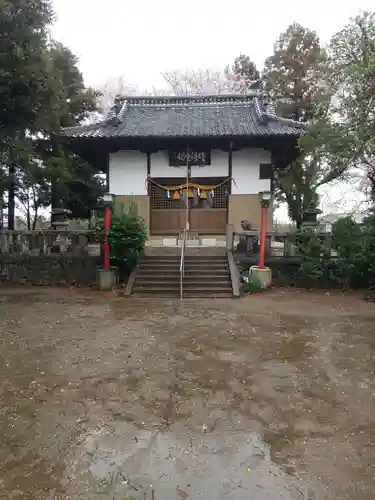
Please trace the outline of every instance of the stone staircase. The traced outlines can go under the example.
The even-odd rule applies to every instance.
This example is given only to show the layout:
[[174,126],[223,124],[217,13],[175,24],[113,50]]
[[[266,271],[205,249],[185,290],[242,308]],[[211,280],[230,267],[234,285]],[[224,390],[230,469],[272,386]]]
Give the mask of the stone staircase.
[[[232,286],[226,253],[218,254],[197,251],[191,255],[185,255],[185,271],[183,281],[183,297],[232,297]],[[164,254],[152,254],[146,255],[140,265],[132,291],[132,295],[142,296],[175,297],[180,297],[180,255]]]

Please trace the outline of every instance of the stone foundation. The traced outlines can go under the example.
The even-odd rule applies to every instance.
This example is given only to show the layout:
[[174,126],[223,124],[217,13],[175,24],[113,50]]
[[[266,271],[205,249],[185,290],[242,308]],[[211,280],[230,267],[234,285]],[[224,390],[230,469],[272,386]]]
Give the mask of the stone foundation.
[[95,284],[97,267],[101,265],[101,261],[100,257],[83,256],[69,256],[57,255],[29,256],[31,255],[20,256],[2,255],[0,258],[0,284],[27,284],[43,286],[62,286],[67,285],[90,286]]
[[[206,235],[198,235],[198,237],[186,240],[186,247],[205,248],[226,248],[226,241],[225,236],[219,235],[218,236],[212,235],[204,236]],[[175,236],[150,236],[146,244],[146,248],[171,248],[180,247],[182,240]]]

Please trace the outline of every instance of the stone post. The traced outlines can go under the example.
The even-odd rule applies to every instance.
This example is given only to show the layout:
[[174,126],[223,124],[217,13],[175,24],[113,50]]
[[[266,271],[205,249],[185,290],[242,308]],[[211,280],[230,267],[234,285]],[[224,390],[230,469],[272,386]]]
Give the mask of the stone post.
[[234,226],[231,224],[227,224],[226,227],[226,248],[227,252],[233,252],[234,250]]

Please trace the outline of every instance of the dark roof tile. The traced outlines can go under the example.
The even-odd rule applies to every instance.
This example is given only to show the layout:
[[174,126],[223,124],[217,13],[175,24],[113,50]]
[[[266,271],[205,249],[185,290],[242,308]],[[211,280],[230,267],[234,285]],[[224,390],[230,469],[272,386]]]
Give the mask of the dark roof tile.
[[270,136],[283,135],[296,136],[300,135],[304,125],[295,121],[278,117],[271,102],[264,102],[260,97],[258,91],[251,94],[240,95],[195,96],[185,97],[133,97],[125,98],[109,111],[106,119],[98,123],[63,129],[62,135],[73,138],[93,138],[126,137],[131,138],[162,137],[229,137]]

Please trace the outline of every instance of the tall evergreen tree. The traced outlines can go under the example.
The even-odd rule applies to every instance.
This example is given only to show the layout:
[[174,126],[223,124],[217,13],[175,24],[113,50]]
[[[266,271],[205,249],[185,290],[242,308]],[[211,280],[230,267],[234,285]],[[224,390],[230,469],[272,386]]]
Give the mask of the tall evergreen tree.
[[47,28],[52,19],[52,12],[50,0],[35,0],[28,2],[21,0],[0,0],[0,101],[1,105],[0,124],[0,139],[2,146],[6,148],[8,138],[23,131],[27,128],[33,130],[41,109],[41,102],[40,95],[44,91],[46,83],[46,66],[45,53],[47,38]]
[[260,79],[260,74],[254,62],[250,58],[248,55],[240,54],[234,61],[232,68],[232,73],[234,80],[238,82],[238,86],[240,91],[244,93],[253,88],[257,85]]
[[34,0],[28,3],[21,0],[0,0],[0,144],[2,163],[7,169],[9,176],[9,198],[8,205],[9,221],[8,228],[13,228],[14,222],[17,157],[16,147],[27,133],[32,133],[35,129],[38,116],[41,110],[41,96],[44,92],[46,84],[46,68],[45,51],[47,39],[47,28],[52,19],[51,1],[47,0]]
[[48,50],[48,92],[47,105],[39,120],[39,128],[43,135],[43,140],[39,142],[38,150],[46,178],[51,181],[44,184],[51,189],[44,197],[55,207],[60,204],[72,211],[72,217],[85,217],[93,210],[102,191],[100,178],[96,169],[85,163],[71,152],[66,151],[59,142],[60,128],[75,125],[89,117],[91,112],[96,111],[98,93],[89,88],[85,88],[82,75],[78,68],[77,59],[68,48],[55,41]]
[[333,37],[330,44],[329,51],[332,63],[332,70],[337,82],[337,89],[335,105],[335,111],[342,135],[342,144],[336,154],[353,167],[360,167],[368,177],[370,182],[375,178],[375,12],[365,12],[349,22],[347,26]]
[[[335,91],[335,82],[332,76],[326,50],[322,48],[316,33],[294,22],[279,38],[275,45],[275,53],[266,60],[263,76],[264,87],[275,100],[282,115],[300,122],[304,122],[308,127],[300,142],[300,156],[290,169],[277,173],[277,195],[280,201],[287,203],[290,216],[299,228],[303,220],[305,211],[318,201],[317,191],[319,187],[332,181],[343,175],[347,166],[341,162],[331,162],[339,140],[338,133],[335,129],[332,119],[332,101]],[[322,140],[322,130],[330,139],[329,149]]]
[[63,198],[66,204],[73,199],[79,200],[82,214],[82,203],[92,205],[101,185],[96,172],[81,164],[74,155],[63,151],[58,139],[61,127],[77,124],[96,108],[96,93],[84,87],[83,78],[78,69],[76,57],[65,46],[48,40],[48,28],[53,16],[50,0],[35,0],[27,2],[20,0],[0,0],[0,156],[1,160],[0,179],[0,199],[3,200],[3,192],[8,189],[8,228],[14,228],[16,201],[25,211],[29,227],[33,225],[30,215],[31,210],[36,218],[38,210],[52,202],[51,184],[59,187],[55,191],[55,199]]
[[327,67],[327,53],[321,46],[316,33],[296,23],[292,23],[285,32],[281,34],[274,47],[274,54],[266,59],[263,75],[264,86],[280,106],[280,110],[284,116],[300,121],[307,121],[316,115],[317,109],[326,95],[327,89],[326,75]]

